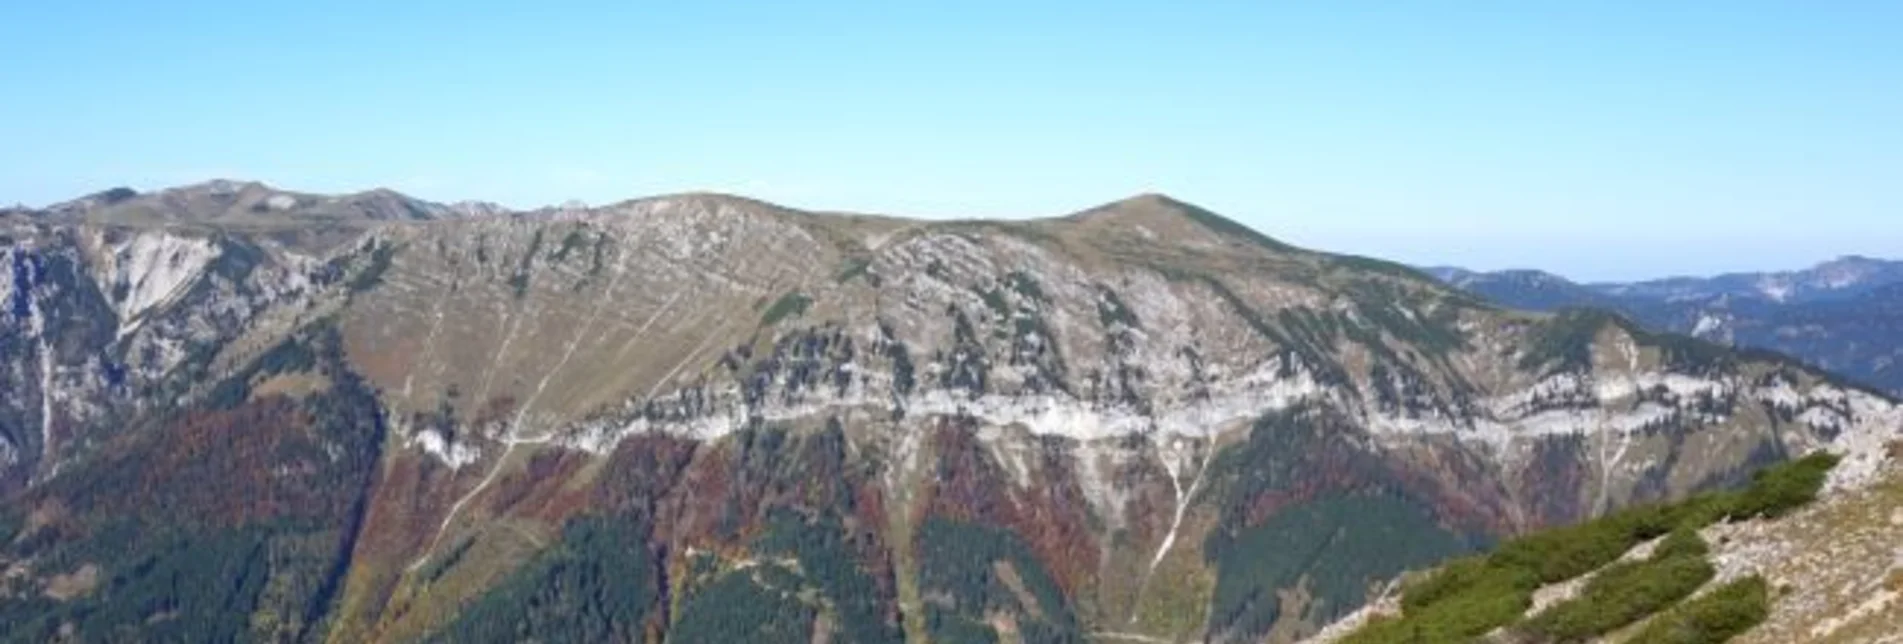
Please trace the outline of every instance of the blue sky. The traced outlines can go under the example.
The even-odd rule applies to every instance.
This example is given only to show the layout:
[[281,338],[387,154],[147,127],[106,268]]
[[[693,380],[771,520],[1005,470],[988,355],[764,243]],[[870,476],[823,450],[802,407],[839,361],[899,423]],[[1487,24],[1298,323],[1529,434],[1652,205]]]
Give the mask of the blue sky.
[[305,191],[346,191],[386,185],[431,199],[487,199],[518,206],[696,190],[736,192],[802,207],[936,216],[1022,217],[1061,214],[1138,192],[1165,191],[1297,244],[1409,261],[1490,268],[1535,266],[1590,280],[1796,266],[1850,252],[1903,258],[1903,3],[1698,2],[1496,3],[1150,3],[1092,2],[838,3],[523,3],[470,0],[455,3],[7,2],[0,12],[0,198],[37,205],[120,184],[146,189],[219,177],[250,178]]

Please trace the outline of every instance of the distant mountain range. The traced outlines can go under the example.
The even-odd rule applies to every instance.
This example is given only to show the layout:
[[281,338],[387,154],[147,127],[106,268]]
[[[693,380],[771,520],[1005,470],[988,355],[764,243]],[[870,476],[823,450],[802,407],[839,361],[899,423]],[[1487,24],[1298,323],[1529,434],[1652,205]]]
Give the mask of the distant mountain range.
[[385,221],[420,221],[506,214],[509,210],[495,203],[472,201],[444,204],[418,199],[384,188],[343,195],[326,195],[282,190],[254,181],[218,179],[195,184],[142,193],[127,187],[112,188],[37,209],[20,206],[0,209],[0,219],[37,219],[48,223],[132,225],[188,224],[226,226],[298,223]]
[[1767,349],[1789,354],[1848,377],[1898,393],[1903,388],[1903,262],[1848,255],[1799,271],[1724,274],[1710,278],[1679,277],[1628,283],[1578,283],[1536,269],[1477,272],[1448,266],[1423,269],[1440,280],[1509,307],[1543,311],[1582,307],[1612,309],[1653,328],[1741,346]]

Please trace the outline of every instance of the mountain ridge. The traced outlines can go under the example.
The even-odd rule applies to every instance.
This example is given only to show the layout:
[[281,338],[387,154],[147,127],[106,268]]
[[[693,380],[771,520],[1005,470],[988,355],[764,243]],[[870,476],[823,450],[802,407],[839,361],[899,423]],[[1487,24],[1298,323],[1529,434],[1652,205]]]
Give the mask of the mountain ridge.
[[[821,632],[870,641],[1139,637],[1170,641],[1292,641],[1357,608],[1391,577],[1538,527],[1565,524],[1625,506],[1742,484],[1754,469],[1819,449],[1844,454],[1829,489],[1858,489],[1894,464],[1884,445],[1903,432],[1897,400],[1835,383],[1808,367],[1633,328],[1615,318],[1510,312],[1393,263],[1289,247],[1194,206],[1142,195],[1053,219],[940,221],[818,214],[717,197],[661,197],[508,216],[357,222],[293,219],[267,231],[216,219],[201,228],[36,219],[11,223],[0,375],[10,392],[0,417],[0,568],[21,570],[0,588],[0,615],[29,625],[18,638],[130,636],[321,641],[423,641],[471,636],[720,641],[746,631],[806,641]],[[197,610],[241,619],[186,621]]]
[[1546,284],[1554,287],[1577,288],[1610,297],[1633,297],[1662,300],[1707,300],[1724,296],[1757,298],[1782,303],[1796,303],[1852,297],[1868,290],[1903,281],[1903,262],[1857,254],[1848,254],[1817,262],[1805,268],[1761,271],[1735,271],[1705,276],[1685,275],[1624,281],[1609,280],[1579,281],[1536,268],[1514,268],[1483,271],[1448,265],[1438,265],[1421,268],[1437,279],[1458,285],[1500,280]]
[[[238,199],[253,193],[262,196],[287,196],[308,202],[347,202],[351,200],[388,200],[441,208],[457,208],[459,204],[479,215],[522,215],[565,211],[630,209],[648,202],[709,202],[731,206],[816,215],[844,215],[848,217],[876,217],[914,223],[1032,223],[1070,219],[1086,219],[1092,215],[1176,215],[1222,219],[1221,228],[1246,229],[1243,225],[1162,192],[1142,192],[1079,210],[1038,217],[906,217],[869,211],[846,211],[779,204],[737,192],[707,191],[662,192],[607,202],[593,208],[574,202],[514,208],[480,200],[456,200],[452,202],[436,202],[384,187],[351,192],[311,192],[283,189],[248,179],[210,179],[143,192],[127,187],[114,187],[37,208],[18,204],[13,210],[72,215],[136,200],[180,200],[185,203],[215,196]],[[215,211],[199,211],[201,219],[217,219]],[[385,217],[400,222],[403,217]]]
[[1893,349],[1903,345],[1903,263],[1848,255],[1802,271],[1729,274],[1708,279],[1676,278],[1627,284],[1576,284],[1556,275],[1535,271],[1476,272],[1444,267],[1428,269],[1442,281],[1511,307],[1547,312],[1582,306],[1614,310],[1656,330],[1687,334],[1732,345],[1779,351],[1891,392],[1903,392],[1903,353]]
[[125,225],[215,224],[232,225],[283,218],[340,221],[424,220],[460,216],[489,216],[507,214],[509,210],[491,202],[463,201],[447,204],[423,200],[383,187],[342,194],[322,194],[280,189],[255,180],[213,179],[144,192],[121,186],[36,208],[16,207],[14,213],[60,220]]

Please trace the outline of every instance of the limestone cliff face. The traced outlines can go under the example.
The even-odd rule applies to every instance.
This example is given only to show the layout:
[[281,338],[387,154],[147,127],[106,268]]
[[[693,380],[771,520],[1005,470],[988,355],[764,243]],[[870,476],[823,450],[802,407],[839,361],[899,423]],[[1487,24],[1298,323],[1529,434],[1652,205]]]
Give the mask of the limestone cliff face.
[[[1291,248],[1196,207],[1151,194],[1050,220],[935,222],[805,212],[713,194],[524,213],[455,210],[382,193],[326,199],[244,184],[218,194],[74,205],[67,211],[10,216],[0,473],[16,535],[3,556],[22,571],[11,586],[32,600],[66,567],[123,565],[92,549],[109,503],[165,502],[170,512],[145,519],[185,538],[246,533],[262,552],[308,554],[313,573],[265,555],[259,590],[237,593],[241,634],[269,639],[409,640],[505,630],[604,639],[720,639],[729,624],[822,641],[1111,638],[1232,641],[1296,638],[1355,608],[1385,579],[1516,532],[1744,479],[1754,467],[1819,447],[1851,455],[1834,484],[1854,488],[1882,466],[1903,420],[1896,403],[1783,359],[1643,332],[1611,316],[1503,311],[1393,264]],[[85,484],[128,458],[147,464],[133,491]],[[136,580],[55,602],[64,608],[136,591]],[[49,612],[45,628],[89,628],[88,618]],[[173,493],[202,485],[224,486],[217,496]],[[324,502],[287,501],[310,486]]]

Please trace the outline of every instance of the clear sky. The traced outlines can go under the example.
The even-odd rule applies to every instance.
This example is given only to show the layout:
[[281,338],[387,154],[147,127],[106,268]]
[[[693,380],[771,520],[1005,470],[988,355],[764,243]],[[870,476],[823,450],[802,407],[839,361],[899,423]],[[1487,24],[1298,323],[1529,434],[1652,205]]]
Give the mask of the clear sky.
[[521,207],[577,199],[595,203],[686,189],[736,192],[801,207],[933,216],[1023,217],[1061,214],[1142,191],[1159,191],[1203,205],[1292,243],[1416,262],[1491,268],[1533,266],[1591,280],[1797,266],[1849,252],[1903,258],[1903,2],[1680,2],[1202,3],[1118,2],[802,3],[464,2],[6,2],[0,9],[0,201],[39,205],[118,184],[147,189],[220,177],[255,179],[302,191],[346,191],[385,185],[434,200],[485,199]]

